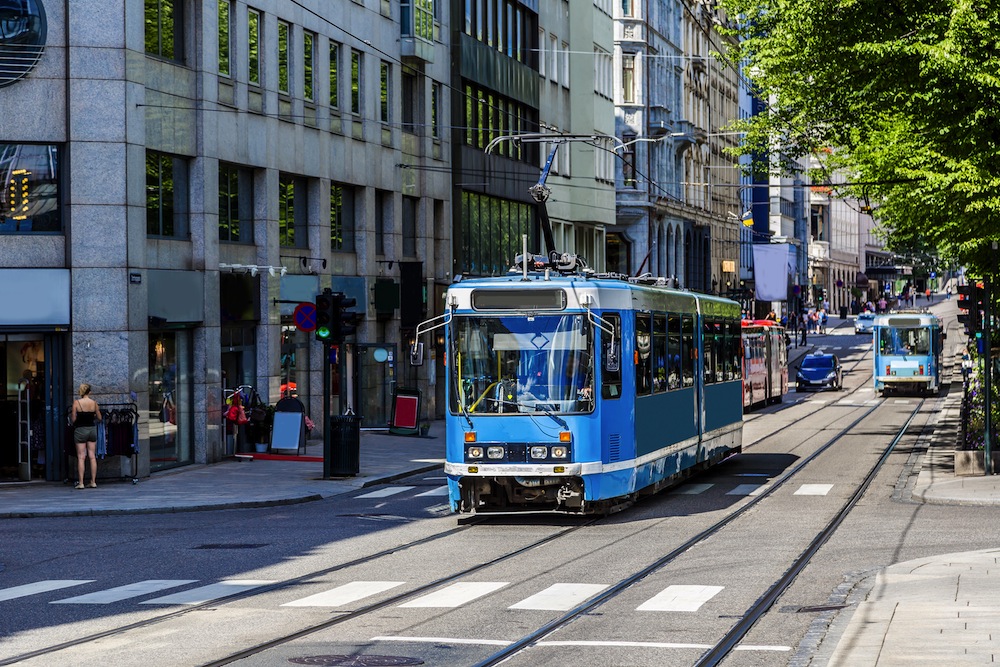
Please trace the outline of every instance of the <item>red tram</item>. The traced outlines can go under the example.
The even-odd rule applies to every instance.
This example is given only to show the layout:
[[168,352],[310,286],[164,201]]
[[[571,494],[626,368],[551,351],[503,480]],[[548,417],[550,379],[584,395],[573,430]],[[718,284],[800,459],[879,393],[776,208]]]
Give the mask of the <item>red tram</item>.
[[758,405],[764,405],[781,402],[784,395],[788,390],[787,346],[784,328],[774,321],[768,320],[742,320],[743,368],[743,406],[746,411]]

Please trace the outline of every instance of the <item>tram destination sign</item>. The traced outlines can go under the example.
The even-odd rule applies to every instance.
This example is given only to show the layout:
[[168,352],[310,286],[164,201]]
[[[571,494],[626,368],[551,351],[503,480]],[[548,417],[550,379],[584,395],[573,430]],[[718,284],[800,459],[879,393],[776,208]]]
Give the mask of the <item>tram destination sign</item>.
[[536,310],[564,310],[567,304],[567,297],[565,291],[561,289],[499,289],[483,290],[477,289],[472,291],[472,305],[475,310],[508,310],[513,311]]

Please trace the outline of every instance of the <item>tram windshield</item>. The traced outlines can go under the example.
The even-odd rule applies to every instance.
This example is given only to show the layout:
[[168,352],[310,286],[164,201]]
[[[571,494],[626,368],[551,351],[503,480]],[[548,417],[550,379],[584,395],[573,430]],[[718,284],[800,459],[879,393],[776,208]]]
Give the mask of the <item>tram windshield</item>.
[[538,316],[511,316],[495,317],[456,317],[453,326],[455,362],[449,367],[454,387],[450,399],[452,410],[478,414],[541,412],[579,413],[592,411],[594,406],[593,330],[584,315]]
[[885,355],[927,355],[931,353],[930,334],[930,328],[881,328],[879,335],[879,353]]

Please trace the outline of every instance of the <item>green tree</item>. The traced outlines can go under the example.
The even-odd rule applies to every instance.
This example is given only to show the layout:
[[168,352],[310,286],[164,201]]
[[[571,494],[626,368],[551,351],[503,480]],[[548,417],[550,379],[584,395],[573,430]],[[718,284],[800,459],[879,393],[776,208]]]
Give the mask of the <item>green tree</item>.
[[770,110],[736,126],[747,133],[743,150],[764,153],[790,161],[809,154],[820,157],[826,174],[843,169],[857,185],[840,193],[863,197],[878,207],[875,213],[892,249],[927,249],[987,272],[994,256],[987,241],[1000,240],[1000,117],[1000,3],[971,0],[722,0],[729,14],[742,19],[732,31],[741,41],[727,58],[738,63]]

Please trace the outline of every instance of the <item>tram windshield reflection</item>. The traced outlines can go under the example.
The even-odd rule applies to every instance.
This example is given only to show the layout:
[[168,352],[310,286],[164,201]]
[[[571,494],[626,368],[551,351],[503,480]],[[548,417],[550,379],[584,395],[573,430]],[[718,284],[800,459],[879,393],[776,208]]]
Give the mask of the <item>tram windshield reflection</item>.
[[556,413],[592,412],[594,379],[593,331],[584,315],[540,316],[456,317],[454,325],[455,361],[450,368],[454,389],[451,393],[451,410],[481,414]]

